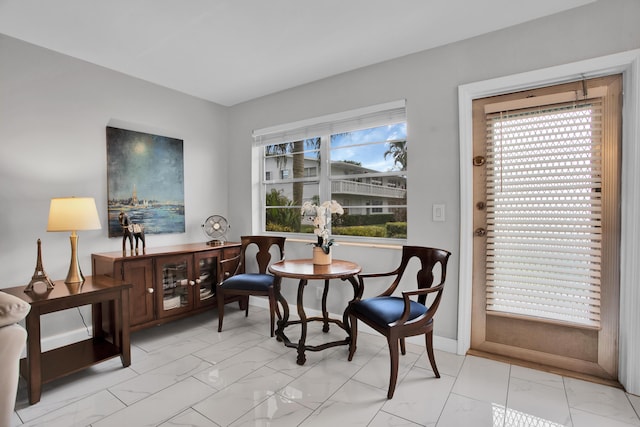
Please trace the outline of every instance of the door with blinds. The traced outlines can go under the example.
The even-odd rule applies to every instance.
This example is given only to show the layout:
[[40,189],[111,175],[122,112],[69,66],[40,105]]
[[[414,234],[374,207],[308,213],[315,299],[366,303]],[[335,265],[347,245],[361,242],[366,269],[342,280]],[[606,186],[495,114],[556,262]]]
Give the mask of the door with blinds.
[[519,360],[561,372],[568,371],[610,380],[617,380],[617,347],[619,308],[619,270],[621,127],[621,75],[598,78],[477,100],[473,104],[474,148],[474,201],[474,257],[471,352]]

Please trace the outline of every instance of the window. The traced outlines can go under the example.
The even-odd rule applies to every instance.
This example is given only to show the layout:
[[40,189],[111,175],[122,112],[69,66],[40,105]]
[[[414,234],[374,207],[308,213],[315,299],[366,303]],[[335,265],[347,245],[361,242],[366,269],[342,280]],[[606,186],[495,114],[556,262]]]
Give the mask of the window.
[[335,200],[343,206],[345,214],[333,218],[331,234],[364,238],[406,239],[407,161],[406,117],[403,100],[375,111],[375,107],[354,113],[346,113],[316,119],[297,128],[296,124],[284,126],[288,130],[253,132],[256,139],[256,149],[260,150],[263,170],[279,171],[280,180],[264,179],[261,183],[261,194],[262,231],[305,233],[313,233],[313,227],[301,222],[300,209],[306,200],[318,204],[327,200]]

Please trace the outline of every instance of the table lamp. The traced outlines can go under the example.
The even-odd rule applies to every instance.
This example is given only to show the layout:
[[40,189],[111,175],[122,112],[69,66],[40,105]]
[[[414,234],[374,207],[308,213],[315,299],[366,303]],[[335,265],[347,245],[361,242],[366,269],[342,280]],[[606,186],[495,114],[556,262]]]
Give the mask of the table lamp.
[[71,260],[68,274],[65,280],[65,284],[76,284],[85,282],[83,277],[78,260],[78,252],[77,250],[78,238],[76,231],[81,230],[92,230],[101,229],[101,226],[94,198],[86,197],[66,197],[64,198],[52,198],[51,200],[47,231],[52,232],[67,231],[71,232],[70,240],[71,246]]

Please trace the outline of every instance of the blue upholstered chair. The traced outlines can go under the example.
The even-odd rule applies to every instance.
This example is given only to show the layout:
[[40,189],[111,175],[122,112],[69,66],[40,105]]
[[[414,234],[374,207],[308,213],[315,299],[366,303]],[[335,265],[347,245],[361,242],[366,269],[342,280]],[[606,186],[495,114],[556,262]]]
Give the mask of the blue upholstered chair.
[[[349,304],[348,313],[352,331],[352,339],[350,344],[348,360],[351,361],[356,350],[357,338],[357,321],[360,320],[383,335],[387,338],[391,361],[389,386],[387,397],[392,399],[397,381],[399,356],[398,351],[398,343],[402,354],[406,354],[405,337],[420,335],[425,335],[427,354],[435,376],[440,377],[435,361],[433,350],[433,317],[440,303],[445,281],[447,263],[450,253],[445,250],[418,246],[403,246],[400,266],[393,271],[386,273],[359,274],[361,290],[365,288],[365,279],[388,277],[393,280],[390,286],[378,296],[364,299],[357,299]],[[409,262],[414,257],[420,260],[420,269],[417,273],[417,289],[401,292],[401,297],[392,295],[400,283]],[[440,264],[440,279],[438,284],[434,286],[434,269]]]
[[[216,288],[216,295],[218,307],[218,332],[222,331],[225,297],[232,296],[267,296],[269,301],[270,319],[270,331],[272,338],[274,335],[275,315],[281,316],[276,302],[274,286],[275,281],[280,279],[268,273],[267,269],[270,264],[284,259],[284,251],[285,237],[265,236],[242,236],[240,254],[236,257],[221,262],[222,280]],[[247,261],[246,257],[247,249],[255,245],[257,250],[256,259],[258,272],[246,272]],[[272,257],[272,247],[279,258]],[[245,315],[248,316],[248,305],[247,301]]]

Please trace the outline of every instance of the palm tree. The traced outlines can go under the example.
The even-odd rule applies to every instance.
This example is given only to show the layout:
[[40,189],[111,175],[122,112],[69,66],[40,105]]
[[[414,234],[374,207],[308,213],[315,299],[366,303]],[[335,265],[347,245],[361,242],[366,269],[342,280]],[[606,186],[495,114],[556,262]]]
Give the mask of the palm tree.
[[401,170],[407,170],[407,151],[406,140],[396,140],[394,141],[389,141],[388,149],[384,153],[384,157],[385,159],[390,156],[394,158],[394,166],[399,165]]
[[[304,177],[304,141],[296,141],[292,143],[293,145],[293,178],[300,178]],[[296,206],[301,206],[303,201],[303,196],[304,182],[293,182],[293,204]]]
[[[293,165],[292,170],[294,178],[304,178],[304,147],[310,145],[317,149],[320,145],[320,138],[311,138],[313,139],[301,140],[265,146],[265,156],[275,156],[277,165],[279,169],[285,168],[288,160],[287,154],[292,152],[292,156]],[[292,191],[293,195],[292,205],[298,207],[302,206],[303,198],[304,182],[294,182]],[[297,221],[297,229],[294,231],[299,231],[300,221]],[[299,212],[296,214],[299,216]]]
[[[393,141],[389,141],[388,149],[384,153],[385,160],[388,156],[392,156],[394,160],[394,166],[400,166],[400,171],[407,171],[407,149],[406,140],[397,140]],[[406,222],[406,209],[399,210],[397,209],[391,209],[394,213],[395,221]],[[402,204],[406,205],[406,192],[405,196],[401,203]],[[390,204],[396,204],[395,202]]]

